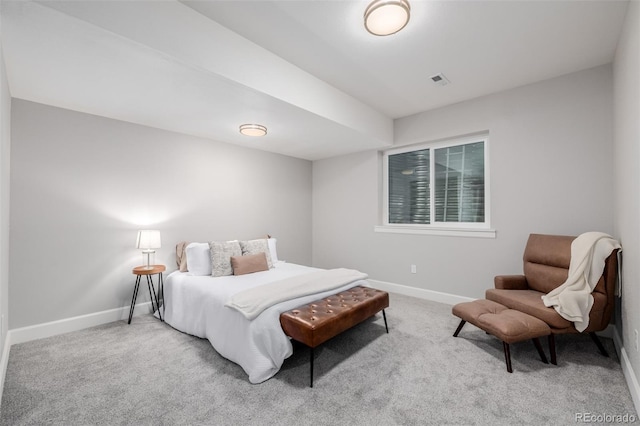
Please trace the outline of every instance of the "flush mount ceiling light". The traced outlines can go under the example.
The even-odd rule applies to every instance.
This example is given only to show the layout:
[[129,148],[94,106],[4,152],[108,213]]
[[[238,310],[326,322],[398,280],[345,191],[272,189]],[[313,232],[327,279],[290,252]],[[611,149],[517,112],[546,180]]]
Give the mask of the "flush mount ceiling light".
[[410,6],[408,0],[374,0],[366,9],[364,15],[364,24],[366,29],[373,35],[384,36],[393,34],[404,28],[408,23],[410,16]]
[[244,124],[239,126],[239,130],[241,134],[248,136],[265,136],[267,133],[267,129],[265,126],[257,124]]

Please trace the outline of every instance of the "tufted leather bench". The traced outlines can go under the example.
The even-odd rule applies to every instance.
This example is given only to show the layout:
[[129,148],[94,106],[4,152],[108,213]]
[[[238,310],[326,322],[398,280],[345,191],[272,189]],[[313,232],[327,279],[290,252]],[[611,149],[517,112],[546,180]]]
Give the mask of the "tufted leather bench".
[[280,321],[283,331],[293,339],[310,347],[311,351],[310,358],[310,387],[313,387],[313,374],[314,348],[332,338],[376,314],[377,312],[382,311],[386,330],[388,334],[386,315],[384,309],[389,306],[389,297],[387,292],[361,286],[353,288],[283,313],[280,316]]
[[[509,344],[531,339],[544,363],[548,363],[538,337],[551,335],[551,330],[545,322],[537,318],[505,306],[490,300],[481,299],[470,302],[459,303],[452,308],[452,314],[462,319],[453,336],[457,337],[465,323],[469,322],[487,333],[495,336],[503,342],[503,346],[507,371],[512,374],[512,368]],[[552,361],[555,365],[555,347],[550,345]]]

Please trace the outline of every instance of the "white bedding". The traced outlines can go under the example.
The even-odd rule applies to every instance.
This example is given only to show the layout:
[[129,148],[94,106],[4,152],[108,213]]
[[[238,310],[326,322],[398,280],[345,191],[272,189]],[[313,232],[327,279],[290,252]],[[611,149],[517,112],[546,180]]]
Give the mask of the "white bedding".
[[367,285],[367,281],[359,280],[332,290],[297,298],[279,303],[267,309],[253,320],[248,320],[239,312],[223,305],[235,294],[244,290],[298,275],[320,270],[315,268],[282,262],[277,262],[271,270],[246,275],[218,277],[204,276],[194,276],[177,271],[170,274],[164,284],[165,311],[163,317],[168,324],[183,332],[208,339],[219,354],[241,366],[248,375],[250,383],[260,383],[270,378],[279,371],[284,360],[292,354],[292,345],[280,326],[279,317],[281,313],[296,307],[359,285]]
[[356,270],[341,268],[328,270],[321,270],[287,278],[267,285],[263,285],[237,293],[230,298],[225,305],[238,311],[249,320],[255,319],[265,310],[279,303],[292,299],[337,289],[355,281],[367,279],[367,275]]

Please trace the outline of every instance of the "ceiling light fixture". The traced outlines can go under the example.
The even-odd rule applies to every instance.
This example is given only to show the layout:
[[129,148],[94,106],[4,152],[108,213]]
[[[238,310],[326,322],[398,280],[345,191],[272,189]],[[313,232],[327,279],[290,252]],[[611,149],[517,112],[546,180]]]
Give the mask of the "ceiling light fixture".
[[366,9],[364,15],[364,24],[367,31],[374,35],[383,36],[390,35],[398,32],[406,26],[410,17],[410,6],[408,0],[374,0]]
[[265,126],[257,124],[241,124],[239,128],[240,133],[247,136],[265,136],[267,133],[267,129]]

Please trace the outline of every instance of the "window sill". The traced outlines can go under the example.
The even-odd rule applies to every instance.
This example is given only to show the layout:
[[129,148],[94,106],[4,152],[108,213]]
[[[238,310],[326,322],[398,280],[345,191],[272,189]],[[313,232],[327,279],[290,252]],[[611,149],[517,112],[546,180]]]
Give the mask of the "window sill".
[[452,228],[435,228],[427,227],[405,226],[382,225],[382,226],[374,226],[374,232],[423,235],[450,236],[480,238],[496,238],[496,230],[494,229]]

